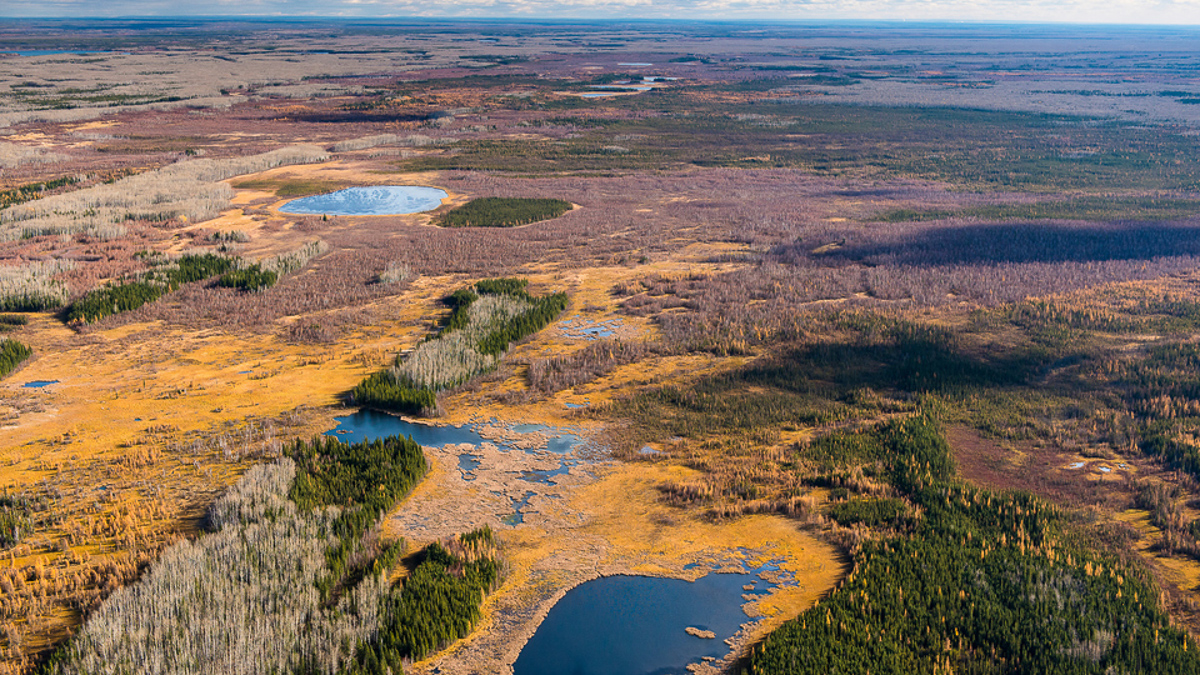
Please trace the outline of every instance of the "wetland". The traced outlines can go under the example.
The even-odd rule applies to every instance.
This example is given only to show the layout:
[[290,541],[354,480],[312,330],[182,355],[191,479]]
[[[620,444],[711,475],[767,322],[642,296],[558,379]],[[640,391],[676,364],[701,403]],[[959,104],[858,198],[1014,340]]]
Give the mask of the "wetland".
[[291,200],[279,207],[280,213],[304,215],[343,216],[367,215],[372,216],[413,214],[437,209],[448,196],[445,191],[438,188],[418,186],[370,186],[348,188],[330,193]]
[[[1188,74],[1200,67],[1189,29],[976,25],[540,24],[272,22],[108,23],[83,30],[68,21],[1,22],[0,147],[0,674],[91,672],[140,658],[156,672],[495,673],[629,673],[1196,672],[1200,625],[1200,398],[1200,248],[1200,105]],[[247,624],[204,619],[249,607],[275,612]],[[239,647],[212,654],[202,647],[215,635]]]

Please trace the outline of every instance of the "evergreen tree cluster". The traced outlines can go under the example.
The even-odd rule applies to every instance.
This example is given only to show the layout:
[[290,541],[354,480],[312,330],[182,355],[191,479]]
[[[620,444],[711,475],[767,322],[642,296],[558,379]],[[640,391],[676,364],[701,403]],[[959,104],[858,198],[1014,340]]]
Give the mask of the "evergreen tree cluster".
[[444,301],[452,310],[446,322],[443,332],[448,331],[459,330],[466,327],[470,319],[469,307],[480,297],[470,289],[458,289],[448,296]]
[[231,270],[221,275],[218,281],[219,286],[230,288],[235,288],[242,291],[254,291],[263,290],[272,286],[278,281],[279,274],[272,270],[265,269],[260,265],[256,263],[239,269]]
[[475,284],[475,289],[479,294],[488,295],[507,295],[530,300],[532,296],[528,295],[528,280],[521,278],[508,278],[503,277],[481,280]]
[[0,332],[5,332],[14,330],[22,326],[27,325],[28,319],[24,315],[6,314],[0,314]]
[[1157,457],[1169,468],[1182,471],[1195,478],[1200,479],[1200,449],[1193,445],[1180,440],[1164,430],[1165,425],[1151,425],[1143,435],[1139,445],[1142,452],[1149,456]]
[[[378,520],[418,483],[428,468],[421,447],[409,438],[390,437],[352,445],[324,436],[293,443],[275,464],[254,466],[214,504],[208,515],[209,533],[171,547],[141,581],[116,593],[91,616],[78,633],[46,662],[40,672],[62,674],[105,672],[114,668],[131,672],[345,674],[401,675],[403,659],[418,659],[467,634],[479,622],[483,597],[496,586],[501,568],[494,534],[487,527],[428,547],[417,555],[418,564],[401,586],[389,581],[405,550],[404,542],[380,543]],[[19,503],[0,499],[0,536],[21,536]]]
[[1174,627],[1160,606],[1154,584],[1140,571],[1096,553],[1065,535],[1060,514],[1039,500],[1026,494],[997,494],[956,481],[949,449],[936,426],[927,418],[917,417],[858,434],[858,442],[824,444],[823,452],[846,446],[861,455],[865,445],[879,458],[893,486],[924,513],[911,532],[870,539],[855,552],[853,571],[828,599],[773,633],[751,656],[750,672],[759,675],[818,673],[1053,673],[1072,674],[1125,672],[1200,673],[1200,660],[1184,631]]
[[332,524],[336,542],[327,553],[329,574],[318,582],[323,595],[328,596],[336,586],[345,583],[344,576],[355,572],[347,568],[351,557],[358,552],[364,534],[424,477],[428,467],[421,446],[409,438],[393,436],[362,443],[346,444],[331,436],[318,436],[308,443],[297,441],[286,452],[296,464],[296,474],[288,496],[303,511],[326,506],[341,506],[341,512]]
[[67,320],[71,323],[93,323],[111,315],[135,309],[155,300],[172,290],[166,286],[155,282],[139,280],[113,284],[89,292],[71,304],[66,313]]
[[52,292],[44,292],[39,289],[31,289],[25,292],[0,296],[0,311],[25,312],[34,312],[61,306],[62,302],[61,294]]
[[175,266],[164,270],[168,285],[176,287],[180,285],[210,278],[227,272],[233,268],[234,260],[228,257],[208,253],[199,255],[185,255],[177,260]]
[[446,212],[436,223],[443,227],[513,227],[558,217],[574,208],[571,203],[563,200],[547,198],[528,198],[489,197],[475,199],[463,205]]
[[437,408],[437,392],[463,383],[473,377],[494,368],[508,345],[541,330],[565,310],[568,300],[566,293],[559,292],[536,298],[527,293],[528,280],[513,278],[485,279],[468,288],[458,289],[443,301],[452,309],[440,332],[418,347],[402,363],[398,358],[396,366],[370,375],[352,390],[350,397],[357,404],[408,414],[431,414]]
[[32,355],[32,349],[20,342],[10,339],[6,339],[0,342],[0,378],[4,377],[14,370],[19,364]]
[[60,307],[66,302],[68,292],[65,284],[53,277],[75,267],[73,260],[60,258],[52,258],[47,260],[29,262],[19,265],[7,265],[0,268],[0,311],[31,312]]
[[852,499],[834,505],[830,510],[830,516],[841,525],[847,527],[860,524],[873,528],[892,526],[898,526],[907,521],[907,511],[903,502],[897,499]]
[[[399,593],[393,593],[386,602],[383,610],[384,618],[376,638],[357,647],[355,663],[345,671],[346,675],[387,675],[389,667],[393,675],[401,673],[402,659],[419,660],[469,633],[482,617],[480,607],[486,594],[494,589],[499,579],[500,567],[495,555],[471,556],[457,556],[435,541],[422,551],[421,560]],[[458,542],[470,547],[483,541],[494,547],[493,534],[488,527],[461,535]]]
[[155,300],[187,283],[198,281],[229,272],[235,266],[232,258],[209,253],[197,255],[185,255],[178,259],[174,265],[152,270],[138,279],[126,280],[91,291],[71,304],[66,313],[66,320],[71,323],[93,323],[111,315],[135,309]]
[[497,355],[505,351],[509,345],[543,329],[567,308],[568,298],[565,292],[557,292],[535,300],[530,309],[494,330],[480,341],[478,349],[482,354]]
[[358,404],[406,414],[421,414],[436,409],[437,399],[435,390],[423,387],[414,387],[410,383],[398,381],[389,369],[371,374],[351,391],[351,399]]

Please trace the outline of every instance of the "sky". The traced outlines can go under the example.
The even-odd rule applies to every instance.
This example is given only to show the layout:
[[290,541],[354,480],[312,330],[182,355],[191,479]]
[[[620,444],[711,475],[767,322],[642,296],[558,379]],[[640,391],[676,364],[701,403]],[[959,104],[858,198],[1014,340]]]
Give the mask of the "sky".
[[853,20],[1052,22],[1200,25],[1200,0],[721,0],[207,0],[201,3],[182,3],[177,0],[0,0],[0,17],[24,17],[217,16],[259,16],[511,18],[753,20],[758,21]]

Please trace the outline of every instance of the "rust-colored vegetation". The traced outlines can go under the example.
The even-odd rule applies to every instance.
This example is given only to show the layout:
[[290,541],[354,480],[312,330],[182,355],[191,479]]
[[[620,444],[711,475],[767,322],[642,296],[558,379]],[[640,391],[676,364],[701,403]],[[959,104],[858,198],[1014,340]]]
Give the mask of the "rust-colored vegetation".
[[[121,63],[145,76],[110,71],[112,54],[0,57],[0,310],[27,318],[0,324],[12,372],[0,386],[0,673],[30,673],[73,634],[113,631],[104,599],[182,555],[170,545],[200,537],[201,522],[255,464],[277,461],[287,443],[329,429],[358,383],[380,371],[444,393],[418,405],[457,423],[487,418],[603,427],[601,455],[619,462],[579,491],[581,530],[517,528],[447,540],[423,553],[439,567],[373,575],[360,600],[391,598],[393,617],[410,615],[390,581],[459,584],[479,564],[470,593],[497,588],[496,550],[517,562],[499,594],[533,595],[532,571],[564,554],[560,542],[586,535],[633,561],[643,536],[700,556],[702,538],[733,547],[754,527],[814,544],[788,562],[830,593],[795,592],[768,625],[778,633],[741,655],[753,673],[784,672],[795,657],[815,673],[859,663],[865,672],[1019,671],[1195,669],[1200,559],[1200,325],[1196,113],[1185,92],[1111,83],[1043,96],[1066,76],[1024,68],[1005,53],[917,76],[912,53],[878,54],[850,36],[838,50],[784,30],[766,43],[718,33],[646,56],[639,31],[584,27],[534,34],[516,26],[481,45],[472,26],[388,35],[289,27],[287,50],[213,40],[242,32],[212,24],[184,41],[204,50],[203,64],[177,52],[179,36],[154,33]],[[447,372],[430,327],[447,313],[443,297],[489,278],[517,278],[566,295],[537,327],[483,347],[498,325],[468,335],[474,356]],[[400,183],[442,186],[450,206],[431,215],[320,218],[279,213],[283,199],[356,185]],[[377,650],[419,672],[436,666],[420,659],[462,636],[430,630],[404,652],[378,635],[408,636],[412,622],[336,622],[329,612],[310,662],[330,673]],[[322,612],[357,597],[349,590],[390,544],[373,518],[395,506],[390,500],[334,559],[309,536],[302,556],[314,573],[295,581]],[[164,285],[124,311],[96,290],[149,279],[181,261],[222,259],[230,268]],[[953,108],[891,104],[897,78],[910,90],[957,96]],[[503,630],[494,603],[462,608],[468,625]],[[29,34],[3,26],[0,41],[37,49],[62,27]],[[446,227],[435,226],[468,205],[520,205]],[[650,90],[600,99],[579,94],[642,77]],[[537,299],[527,294],[485,310],[509,320]],[[1013,585],[996,570],[1020,568],[1043,585]],[[104,307],[69,325],[71,310],[99,297]],[[296,521],[316,532],[329,525],[316,510]],[[320,565],[346,572],[319,589]],[[1083,56],[1060,56],[1084,79]],[[116,38],[98,30],[93,47],[108,49]],[[1117,116],[1102,124],[1074,113],[1083,111]],[[527,210],[550,195],[564,202]],[[577,46],[604,37],[600,52]]]

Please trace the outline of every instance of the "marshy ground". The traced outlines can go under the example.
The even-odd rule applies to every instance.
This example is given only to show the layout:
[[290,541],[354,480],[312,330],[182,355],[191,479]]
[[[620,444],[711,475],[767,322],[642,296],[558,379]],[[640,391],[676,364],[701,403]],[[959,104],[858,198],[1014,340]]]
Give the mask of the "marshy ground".
[[[104,282],[151,270],[156,254],[217,253],[263,262],[321,243],[321,252],[262,292],[245,293],[203,280],[92,324],[67,325],[54,308],[30,313],[28,323],[5,332],[35,352],[0,384],[0,490],[29,500],[30,531],[0,552],[2,672],[28,672],[114,590],[135,581],[171,542],[198,534],[204,510],[251,466],[277,456],[283,443],[332,430],[356,384],[419,345],[447,315],[446,295],[486,277],[523,277],[536,293],[567,292],[570,306],[550,326],[508,350],[498,368],[438,396],[439,424],[483,424],[495,443],[429,449],[430,474],[385,521],[385,533],[418,546],[490,524],[498,533],[507,572],[472,635],[410,668],[415,672],[505,672],[558,597],[596,576],[631,573],[686,578],[744,556],[781,563],[798,581],[756,603],[764,617],[736,648],[737,654],[825,598],[844,597],[872,550],[912,540],[937,505],[895,476],[898,470],[870,433],[914,416],[938,420],[960,479],[998,496],[1016,488],[1057,509],[1056,537],[1154,583],[1176,628],[1198,631],[1196,334],[1200,329],[1196,92],[1184,75],[1195,51],[1081,30],[1053,50],[1015,56],[1002,34],[994,52],[960,60],[953,51],[982,27],[948,37],[888,31],[886,50],[851,33],[814,36],[776,28],[767,36],[677,26],[670,35],[600,26],[538,32],[511,25],[482,43],[476,26],[391,34],[227,31],[238,43],[203,57],[182,51],[40,55],[0,57],[0,209],[0,290],[32,288],[73,300]],[[355,186],[430,185],[449,195],[434,212],[389,216],[295,216],[279,210],[289,200]],[[574,206],[556,218],[511,228],[440,228],[436,218],[478,197],[555,198]],[[208,179],[139,190],[106,222],[86,208],[126,177],[154,177],[174,162],[212,162]],[[574,430],[588,441],[551,481],[531,481],[529,472],[561,470],[563,456],[503,447],[521,423]],[[991,645],[960,641],[936,663],[975,664]],[[649,90],[592,99],[580,95],[650,77]],[[1080,636],[1054,654],[1100,654],[1105,641]],[[42,197],[77,206],[26,218]],[[0,30],[34,49],[41,38],[6,23]],[[265,154],[303,143],[282,165]],[[1146,69],[1166,49],[1178,67]],[[910,50],[933,39],[950,51]]]

